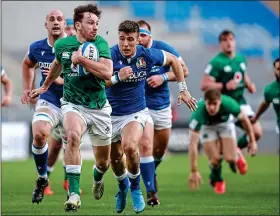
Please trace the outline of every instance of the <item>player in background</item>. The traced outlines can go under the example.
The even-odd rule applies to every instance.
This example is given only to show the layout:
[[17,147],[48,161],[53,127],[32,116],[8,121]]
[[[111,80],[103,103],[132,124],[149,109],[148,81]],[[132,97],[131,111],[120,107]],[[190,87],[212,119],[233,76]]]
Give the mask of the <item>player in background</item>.
[[[107,42],[100,36],[97,33],[101,12],[95,4],[79,5],[74,10],[74,22],[76,31],[76,35],[61,39],[55,43],[55,59],[52,64],[49,74],[41,88],[33,90],[31,94],[33,98],[47,91],[51,84],[63,71],[64,85],[63,97],[61,100],[61,106],[63,117],[63,126],[66,133],[67,141],[64,158],[69,186],[69,199],[64,203],[65,211],[75,211],[81,206],[80,191],[81,160],[80,149],[80,142],[84,133],[88,131],[89,135],[94,146],[95,165],[93,169],[94,180],[93,191],[95,199],[100,199],[104,191],[104,185],[103,176],[109,167],[110,159],[112,125],[111,120],[111,107],[106,97],[105,86],[105,80],[111,78],[113,66],[110,53],[110,49]],[[87,42],[94,43],[99,53],[99,57],[98,61],[94,61],[82,56],[82,51],[80,46]],[[88,74],[77,72],[77,65],[80,65],[86,69]]]
[[1,65],[1,82],[4,86],[4,91],[5,93],[2,99],[1,106],[5,107],[11,104],[12,100],[12,94],[13,88],[12,81],[10,80],[3,67]]
[[[32,195],[32,203],[37,202],[38,203],[42,201],[44,194],[44,190],[48,185],[47,165],[48,153],[48,147],[47,140],[53,129],[58,126],[61,120],[60,101],[63,91],[63,79],[59,77],[50,87],[48,91],[41,95],[36,105],[34,116],[33,115],[32,128],[33,138],[32,151],[39,177]],[[24,105],[30,103],[30,93],[33,87],[33,82],[35,74],[35,67],[37,63],[39,65],[42,77],[41,86],[48,74],[54,57],[54,52],[53,47],[56,40],[66,36],[64,32],[65,22],[64,16],[62,12],[58,10],[53,10],[46,15],[45,27],[48,33],[48,37],[42,40],[37,41],[31,44],[28,52],[24,58],[22,65],[23,93],[21,101]]]
[[274,68],[275,81],[274,81],[265,87],[264,92],[264,99],[260,104],[255,115],[251,120],[253,124],[258,121],[260,117],[267,109],[272,102],[274,110],[275,111],[277,120],[277,124],[276,128],[277,134],[279,134],[280,122],[280,74],[280,58],[277,58],[274,62],[273,64]]
[[[254,113],[250,105],[246,103],[244,96],[244,89],[247,88],[250,93],[256,92],[256,86],[251,82],[247,73],[247,64],[245,58],[241,55],[236,53],[236,45],[235,36],[232,31],[225,30],[219,35],[219,39],[221,51],[210,61],[205,70],[201,84],[201,90],[205,91],[209,88],[215,88],[221,91],[221,93],[229,96],[236,100],[240,104],[241,108],[244,112],[249,118],[253,117]],[[238,139],[238,154],[242,154],[241,149],[245,148],[248,144],[249,140],[246,133]],[[254,133],[257,141],[261,137],[262,133],[262,129],[260,123],[256,122],[253,126]],[[238,158],[241,160],[237,163],[247,164],[243,156]],[[243,170],[241,170],[242,174],[246,173],[248,168],[246,164]],[[235,124],[243,129],[243,127],[239,120]]]
[[74,23],[72,18],[67,18],[66,21],[65,33],[69,36],[72,36],[76,34],[76,31],[74,27]]
[[[145,132],[140,142],[140,164],[141,174],[147,190],[147,204],[152,206],[159,204],[159,201],[157,193],[158,190],[157,185],[155,170],[160,164],[167,149],[168,144],[171,132],[172,122],[172,115],[170,99],[170,91],[168,85],[168,81],[176,81],[176,77],[172,71],[170,71],[170,65],[166,66],[154,66],[147,75],[147,81],[145,85],[145,94],[147,106],[151,117],[147,123],[145,128]],[[184,76],[188,77],[188,70],[182,58],[173,47],[162,41],[152,39],[151,31],[151,27],[148,22],[141,20],[137,22],[140,27],[140,39],[139,43],[146,48],[154,48],[163,50],[172,54],[178,58],[183,68]]]
[[[144,199],[140,187],[140,169],[139,142],[142,136],[149,114],[146,106],[145,93],[145,84],[147,75],[151,70],[153,66],[172,66],[173,70],[178,82],[180,93],[178,99],[179,105],[182,99],[192,111],[196,109],[196,101],[187,90],[187,87],[184,78],[183,70],[178,59],[170,53],[157,49],[147,49],[142,46],[137,46],[139,39],[139,25],[133,21],[126,20],[120,24],[118,30],[119,40],[118,45],[112,46],[111,51],[114,67],[113,66],[114,74],[109,82],[106,81],[107,91],[108,99],[112,107],[112,122],[113,128],[111,158],[111,165],[117,181],[118,181],[119,190],[116,196],[116,209],[117,213],[121,213],[125,209],[128,190],[131,190],[132,199],[134,211],[137,213],[144,211],[145,205]],[[125,81],[124,75],[130,76]]]
[[[257,151],[257,146],[252,126],[249,119],[244,111],[242,110],[240,105],[235,100],[230,97],[225,95],[221,95],[220,91],[216,89],[210,89],[205,92],[204,99],[199,102],[197,110],[192,114],[191,121],[189,125],[190,131],[190,142],[189,149],[191,173],[189,179],[189,186],[193,189],[197,189],[202,180],[197,165],[198,152],[197,152],[199,140],[200,139],[211,166],[212,173],[210,177],[211,181],[215,182],[214,188],[217,194],[221,194],[225,193],[225,182],[221,174],[220,156],[221,152],[226,162],[234,165],[240,156],[236,151],[237,147],[235,127],[234,123],[232,120],[232,115],[243,123],[245,130],[249,137],[249,143],[248,147],[251,154],[255,155]],[[217,144],[218,141],[220,144],[220,148]]]

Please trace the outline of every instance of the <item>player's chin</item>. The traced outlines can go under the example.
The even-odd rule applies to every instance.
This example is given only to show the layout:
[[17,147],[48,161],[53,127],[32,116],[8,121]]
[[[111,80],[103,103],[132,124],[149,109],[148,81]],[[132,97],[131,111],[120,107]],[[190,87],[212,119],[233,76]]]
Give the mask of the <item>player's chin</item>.
[[52,30],[52,34],[53,36],[57,36],[61,34],[61,30]]

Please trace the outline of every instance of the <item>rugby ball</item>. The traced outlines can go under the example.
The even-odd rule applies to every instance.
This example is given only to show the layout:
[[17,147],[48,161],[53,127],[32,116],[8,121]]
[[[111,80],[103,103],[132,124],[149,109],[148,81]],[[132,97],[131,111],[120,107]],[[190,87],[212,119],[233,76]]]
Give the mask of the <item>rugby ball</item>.
[[[93,61],[98,61],[99,59],[99,52],[97,48],[94,43],[90,42],[86,42],[80,46],[80,48],[82,51],[82,56],[89,59]],[[80,75],[80,76],[89,74],[90,72],[87,71],[82,65],[78,65],[78,71]]]

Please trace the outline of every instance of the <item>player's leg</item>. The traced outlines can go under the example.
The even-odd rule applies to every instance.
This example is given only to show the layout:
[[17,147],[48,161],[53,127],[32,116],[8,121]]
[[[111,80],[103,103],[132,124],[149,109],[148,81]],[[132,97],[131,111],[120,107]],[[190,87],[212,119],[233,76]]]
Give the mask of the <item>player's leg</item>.
[[38,203],[42,201],[44,194],[44,190],[48,185],[47,167],[48,151],[48,147],[47,140],[51,133],[53,127],[57,125],[58,121],[57,110],[55,106],[51,106],[48,102],[42,100],[38,100],[36,107],[36,111],[33,117],[32,126],[33,138],[32,151],[35,163],[38,173],[39,177],[36,183],[36,186],[32,194],[32,202]]
[[[49,178],[54,169],[54,166],[57,160],[60,150],[62,146],[62,140],[60,136],[58,127],[56,127],[52,132],[52,133],[48,140],[49,149],[48,150],[48,162],[47,173]],[[51,195],[54,193],[51,189],[50,184],[49,182],[49,185],[45,188],[44,193],[46,195]]]
[[139,146],[140,148],[140,168],[142,177],[146,188],[147,194],[147,204],[152,206],[157,205],[159,204],[159,200],[157,196],[154,183],[155,175],[155,167],[153,153],[153,141],[154,129],[151,117],[149,115],[149,119],[146,125],[144,130],[143,135],[140,140]]
[[222,176],[222,169],[220,153],[220,146],[218,140],[217,132],[217,128],[214,126],[203,126],[201,130],[201,134],[200,138],[203,145],[204,152],[205,152],[208,158],[210,166],[211,172],[209,179],[210,183],[214,186],[216,194],[217,193],[224,193],[225,191],[225,182]]
[[139,142],[141,138],[143,133],[144,125],[142,125],[137,121],[130,121],[129,123],[125,125],[121,131],[122,143],[122,147],[126,156],[126,163],[128,172],[128,176],[131,184],[130,187],[132,198],[134,211],[137,213],[143,212],[145,207],[145,203],[140,186],[140,165],[139,146]]
[[[167,108],[160,110],[150,110],[150,113],[154,122],[154,126],[155,130],[154,133],[153,154],[155,162],[155,168],[157,169],[158,165],[159,166],[163,159],[167,149],[171,132],[172,122],[172,114],[171,107],[167,107]],[[157,192],[158,190],[157,178],[156,176],[158,175],[155,175],[155,188]]]
[[[256,140],[257,142],[260,139],[263,133],[262,130],[262,128],[259,121],[256,122],[256,123],[252,125]],[[249,142],[249,138],[245,132],[238,140],[238,147],[241,149],[246,148]],[[250,118],[255,115],[250,105],[246,104],[241,106],[242,111],[246,113],[246,115]],[[243,129],[243,126],[239,120],[238,122],[237,120],[236,125],[242,129]]]
[[69,199],[65,202],[64,207],[65,205],[65,211],[75,211],[79,208],[81,204],[80,197],[80,184],[81,166],[80,143],[82,136],[85,132],[87,128],[87,123],[85,119],[81,110],[74,105],[66,102],[62,103],[63,125],[66,135],[67,140],[67,144],[65,150],[64,159],[67,176],[69,183]]
[[121,145],[121,141],[116,141],[117,139],[114,140],[117,142],[113,142],[111,146],[111,151],[110,156],[111,162],[111,166],[114,173],[115,178],[118,182],[118,191],[116,195],[116,211],[117,213],[121,213],[125,208],[127,203],[127,194],[129,190],[130,184],[127,174],[126,165],[126,161],[125,163],[126,158]]
[[246,173],[248,169],[247,163],[241,151],[237,146],[236,139],[236,132],[234,123],[230,122],[225,122],[220,125],[218,131],[219,129],[219,135],[221,139],[223,155],[224,159],[229,163],[230,167],[233,172],[236,172],[236,165],[238,169],[240,174],[246,174]]

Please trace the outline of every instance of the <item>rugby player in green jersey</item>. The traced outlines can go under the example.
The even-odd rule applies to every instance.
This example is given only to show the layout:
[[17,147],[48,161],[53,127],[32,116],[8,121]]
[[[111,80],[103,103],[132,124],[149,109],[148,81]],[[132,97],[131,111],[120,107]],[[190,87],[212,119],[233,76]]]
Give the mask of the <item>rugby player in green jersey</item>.
[[273,107],[276,114],[277,122],[277,132],[279,135],[280,121],[280,58],[278,58],[274,61],[273,66],[274,64],[274,72],[276,80],[271,83],[265,87],[264,92],[264,99],[260,104],[257,110],[256,115],[252,118],[251,122],[253,123],[257,122],[260,117],[267,109],[272,102],[273,106]]
[[[52,64],[49,74],[41,88],[32,91],[31,96],[35,97],[45,92],[53,81],[60,75],[62,69],[64,80],[64,88],[63,97],[61,100],[61,107],[63,115],[63,125],[66,133],[67,143],[65,146],[65,155],[64,159],[69,186],[69,197],[65,204],[65,211],[75,211],[81,206],[80,193],[81,158],[80,153],[80,141],[84,133],[88,131],[94,146],[95,160],[93,193],[96,200],[102,197],[104,190],[103,176],[109,167],[110,157],[112,127],[111,120],[111,107],[107,99],[105,91],[105,80],[111,78],[113,71],[110,49],[107,42],[101,36],[97,35],[99,20],[101,12],[97,6],[92,4],[78,6],[74,10],[74,26],[76,30],[76,35],[67,37],[57,41],[55,44],[55,59]],[[80,46],[86,42],[93,42],[99,51],[99,61],[94,61],[83,57]],[[79,73],[74,67],[79,64],[83,66],[89,73],[85,74]]]
[[[191,170],[189,181],[189,186],[193,189],[197,189],[202,180],[202,179],[198,171],[197,159],[198,155],[197,149],[199,140],[201,141],[205,152],[209,160],[212,172],[210,176],[211,181],[215,182],[214,188],[216,193],[221,194],[225,193],[225,182],[221,174],[220,154],[222,153],[225,161],[226,161],[233,166],[237,163],[239,155],[236,150],[237,148],[235,125],[234,126],[233,116],[242,122],[249,138],[249,150],[252,155],[255,155],[257,151],[257,146],[252,126],[249,119],[238,103],[230,97],[225,95],[221,95],[220,91],[216,89],[210,89],[205,92],[204,99],[199,101],[197,110],[193,112],[189,126],[190,130],[190,141],[189,150]],[[218,141],[221,145],[216,145]]]

